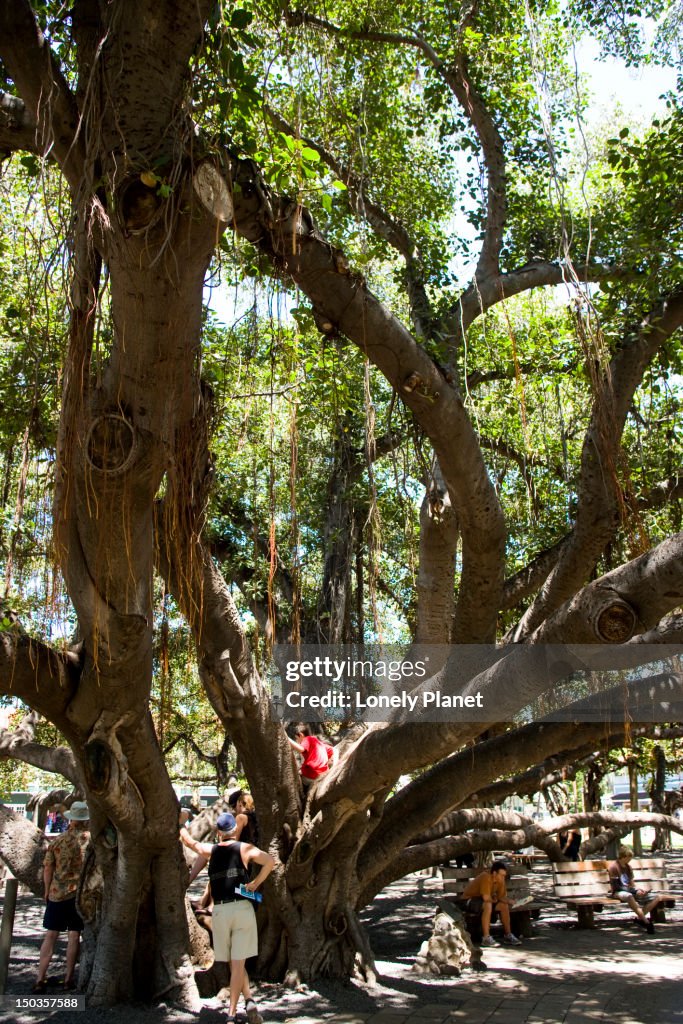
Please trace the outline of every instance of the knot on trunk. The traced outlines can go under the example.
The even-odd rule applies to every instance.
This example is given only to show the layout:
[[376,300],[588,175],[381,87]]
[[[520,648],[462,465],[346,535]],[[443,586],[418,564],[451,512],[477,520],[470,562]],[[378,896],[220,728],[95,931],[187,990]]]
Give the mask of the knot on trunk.
[[106,792],[115,773],[115,759],[109,747],[102,740],[96,739],[84,745],[84,769],[89,789],[98,794]]
[[619,598],[615,598],[599,610],[594,621],[594,630],[597,636],[603,643],[618,644],[624,643],[632,637],[636,627],[637,617],[632,607]]
[[161,205],[161,198],[158,191],[156,177],[150,174],[153,184],[148,184],[142,180],[142,176],[137,176],[124,183],[120,192],[120,217],[127,234],[132,235],[138,234],[148,229],[156,217]]
[[347,917],[344,911],[340,909],[336,909],[329,914],[325,922],[325,929],[327,933],[333,936],[338,937],[344,934],[348,928],[348,922]]
[[86,440],[86,457],[90,468],[105,475],[114,476],[124,473],[134,460],[137,447],[137,439],[135,429],[125,417],[119,414],[105,414],[95,418],[92,422]]

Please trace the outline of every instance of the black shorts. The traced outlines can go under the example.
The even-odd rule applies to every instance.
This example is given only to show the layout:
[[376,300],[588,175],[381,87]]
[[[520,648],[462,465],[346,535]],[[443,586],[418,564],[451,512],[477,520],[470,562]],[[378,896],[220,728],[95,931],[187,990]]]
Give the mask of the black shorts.
[[[468,900],[466,907],[467,913],[480,916],[482,913],[484,906],[484,900],[480,897],[473,897]],[[496,909],[498,903],[494,903],[492,907],[492,921],[497,920],[498,912]]]
[[43,927],[47,930],[60,932],[65,931],[83,931],[83,922],[76,909],[76,896],[60,901],[47,901],[43,922]]

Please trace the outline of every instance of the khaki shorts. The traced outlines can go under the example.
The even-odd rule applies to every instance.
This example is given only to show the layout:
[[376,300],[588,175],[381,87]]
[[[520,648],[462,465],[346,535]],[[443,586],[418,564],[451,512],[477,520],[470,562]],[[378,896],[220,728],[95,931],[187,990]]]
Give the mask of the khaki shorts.
[[214,956],[217,961],[244,960],[258,954],[258,937],[255,912],[250,902],[246,900],[217,904],[213,907],[212,923]]

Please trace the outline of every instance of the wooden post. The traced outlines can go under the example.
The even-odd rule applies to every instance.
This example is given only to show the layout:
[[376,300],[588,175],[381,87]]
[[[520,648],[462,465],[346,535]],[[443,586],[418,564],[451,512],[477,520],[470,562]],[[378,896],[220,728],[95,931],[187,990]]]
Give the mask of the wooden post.
[[18,880],[8,873],[5,882],[3,912],[0,930],[0,996],[5,993],[12,941],[18,885]]
[[[639,808],[638,785],[638,770],[636,761],[633,759],[628,762],[630,805],[631,811],[638,812]],[[640,829],[633,829],[633,849],[635,857],[641,857],[643,852],[642,847],[641,833]]]

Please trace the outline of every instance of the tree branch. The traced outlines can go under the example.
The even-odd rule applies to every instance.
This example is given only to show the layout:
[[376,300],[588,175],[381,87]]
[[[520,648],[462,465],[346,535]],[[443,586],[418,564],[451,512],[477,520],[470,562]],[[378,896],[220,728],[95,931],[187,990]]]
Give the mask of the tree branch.
[[[477,135],[481,146],[487,173],[487,198],[484,236],[475,276],[475,282],[497,275],[506,214],[505,156],[502,139],[483,99],[474,86],[470,76],[464,51],[461,47],[453,64],[449,67],[426,40],[418,35],[365,30],[344,29],[324,19],[299,11],[285,13],[286,23],[290,26],[309,25],[333,35],[360,41],[377,42],[398,46],[408,46],[420,51],[453,93]],[[461,37],[465,29],[474,22],[477,4],[470,4],[464,11],[460,26]]]
[[75,99],[46,39],[37,24],[30,4],[25,0],[3,0],[0,4],[0,56],[35,124],[35,140],[30,149],[46,156],[53,152],[69,184],[75,189],[80,181],[85,161],[85,153],[82,140],[79,136],[79,117]]
[[17,697],[57,726],[67,739],[79,741],[67,716],[68,704],[77,691],[81,670],[79,659],[75,654],[58,652],[39,641],[35,640],[16,629],[0,632],[0,692]]
[[43,873],[43,864],[48,842],[43,832],[38,829],[25,817],[0,804],[0,857],[7,865],[14,876],[36,896],[42,898],[44,894]]
[[653,628],[633,638],[629,643],[652,644],[683,644],[683,614],[678,613],[663,617]]
[[[518,641],[529,636],[549,614],[570,598],[585,581],[619,524],[621,488],[617,475],[618,451],[627,413],[646,368],[663,343],[683,324],[683,286],[662,300],[640,325],[635,335],[613,358],[605,371],[598,371],[593,409],[583,448],[579,486],[579,501],[575,523],[569,540],[562,548],[559,559],[534,602],[522,618],[513,637]],[[657,617],[670,609],[670,604]]]
[[608,280],[627,280],[638,276],[634,271],[627,268],[595,263],[571,265],[561,261],[535,260],[509,272],[474,280],[462,294],[452,315],[456,325],[454,340],[458,344],[471,325],[480,315],[506,299],[538,287],[550,287],[563,284],[592,283]]
[[365,906],[384,886],[408,873],[445,861],[468,852],[497,849],[513,850],[532,845],[545,851],[551,860],[563,860],[558,843],[551,837],[563,829],[597,826],[623,828],[622,835],[636,827],[652,826],[671,830],[683,835],[683,824],[676,818],[658,814],[594,812],[568,814],[551,818],[539,824],[514,813],[488,809],[459,811],[459,825],[462,830],[471,829],[467,834],[443,838],[420,845],[407,847],[377,876],[368,881],[364,877],[357,907]]
[[559,558],[563,547],[568,541],[570,535],[566,535],[551,546],[541,551],[524,567],[505,581],[501,606],[501,610],[505,611],[511,609],[537,591],[546,579]]
[[352,214],[366,219],[377,235],[385,240],[405,260],[406,282],[413,323],[419,335],[425,338],[429,333],[429,325],[434,315],[432,305],[428,297],[422,272],[420,256],[417,245],[402,222],[369,198],[364,178],[342,163],[322,145],[314,140],[300,135],[277,111],[266,104],[265,110],[275,127],[285,134],[295,138],[301,138],[305,145],[318,153],[322,160],[347,187],[347,197]]
[[374,363],[411,409],[421,427],[431,439],[456,510],[462,538],[463,568],[456,614],[455,639],[479,644],[493,641],[503,579],[505,524],[500,502],[487,472],[481,449],[462,400],[441,371],[399,321],[370,293],[363,278],[351,273],[344,256],[321,239],[308,212],[271,192],[250,162],[232,160],[229,178],[241,188],[233,193],[235,229],[269,255],[279,272],[289,275],[311,300],[321,322],[346,335]]
[[37,712],[30,712],[15,730],[0,729],[0,759],[10,759],[20,761],[49,772],[61,775],[75,786],[82,785],[76,762],[69,747],[49,747],[34,741],[35,727],[40,717]]
[[0,154],[8,154],[20,150],[40,154],[41,150],[37,140],[37,129],[36,122],[31,116],[22,100],[8,93],[0,92]]
[[649,551],[585,586],[551,615],[527,638],[528,642],[548,644],[559,643],[625,643],[633,637],[655,628],[664,615],[683,602],[683,533],[677,533]]
[[644,494],[635,500],[639,511],[647,511],[662,508],[670,502],[683,497],[683,475],[678,474],[655,484]]

